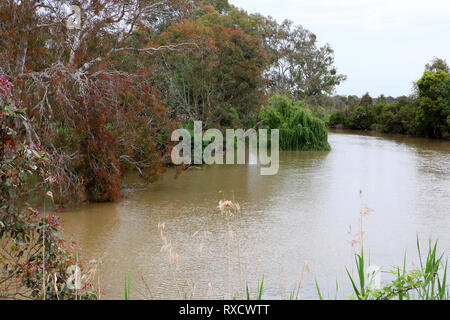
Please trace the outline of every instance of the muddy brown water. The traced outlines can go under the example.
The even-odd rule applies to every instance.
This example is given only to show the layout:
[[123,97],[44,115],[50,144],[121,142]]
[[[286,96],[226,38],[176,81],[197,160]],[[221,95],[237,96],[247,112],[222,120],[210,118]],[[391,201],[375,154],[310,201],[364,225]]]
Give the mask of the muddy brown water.
[[[116,203],[90,204],[73,211],[58,213],[63,219],[66,238],[76,240],[81,247],[83,260],[101,259],[99,273],[103,299],[123,299],[124,274],[129,273],[132,299],[229,298],[247,283],[252,291],[256,289],[258,280],[264,275],[264,298],[287,298],[300,277],[302,266],[307,262],[309,270],[304,272],[299,298],[316,300],[315,278],[325,295],[334,299],[336,280],[339,284],[338,298],[346,298],[350,291],[344,268],[353,269],[353,254],[359,247],[351,245],[352,236],[347,232],[357,233],[360,208],[365,205],[374,210],[363,221],[365,251],[370,257],[370,263],[384,268],[401,264],[406,251],[408,268],[418,264],[416,249],[416,234],[425,247],[428,238],[439,239],[439,247],[448,254],[450,249],[450,142],[400,136],[333,131],[329,133],[331,152],[280,152],[280,170],[276,176],[261,176],[258,167],[245,165],[216,165],[188,170],[175,180],[173,171],[169,171],[160,182],[144,186],[137,178],[128,177],[124,200]],[[239,203],[241,211],[229,224],[216,208],[219,201],[227,199]],[[160,250],[163,244],[157,223],[165,223],[164,234],[178,255],[178,264],[170,263],[166,252]]]

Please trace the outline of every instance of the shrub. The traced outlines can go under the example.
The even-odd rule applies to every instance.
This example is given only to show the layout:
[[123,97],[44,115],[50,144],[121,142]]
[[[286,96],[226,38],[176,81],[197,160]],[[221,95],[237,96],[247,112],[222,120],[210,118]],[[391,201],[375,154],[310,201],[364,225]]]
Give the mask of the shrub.
[[344,115],[342,111],[335,111],[330,115],[327,125],[331,128],[335,128],[340,125],[343,125],[345,120],[344,117]]
[[373,111],[370,106],[357,106],[356,109],[351,112],[349,116],[345,121],[345,126],[351,129],[364,130],[370,130],[371,126],[374,122],[374,116]]

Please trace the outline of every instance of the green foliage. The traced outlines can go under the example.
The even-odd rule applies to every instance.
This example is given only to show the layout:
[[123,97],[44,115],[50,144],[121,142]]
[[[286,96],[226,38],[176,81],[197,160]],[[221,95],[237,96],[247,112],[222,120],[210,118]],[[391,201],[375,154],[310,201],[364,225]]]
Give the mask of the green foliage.
[[357,278],[352,277],[348,270],[346,270],[353,289],[354,293],[351,297],[360,300],[387,300],[396,299],[401,300],[405,299],[434,300],[448,300],[450,296],[447,281],[447,271],[448,261],[446,258],[444,264],[444,254],[437,255],[437,241],[432,245],[430,240],[427,255],[425,261],[423,260],[418,238],[417,241],[417,249],[421,266],[406,272],[406,254],[403,261],[403,266],[384,272],[391,275],[395,278],[390,282],[378,289],[371,287],[371,275],[365,274],[365,259],[362,249],[360,254],[355,254],[355,259],[357,274]]
[[228,12],[231,8],[232,6],[230,5],[228,0],[203,0],[204,3],[212,5],[215,10],[220,13],[224,13]]
[[367,107],[372,105],[373,104],[373,100],[369,94],[368,91],[361,99],[361,105]]
[[[450,126],[450,78],[448,66],[444,60],[435,58],[431,64],[427,64],[426,69],[422,77],[417,83],[417,96],[395,98],[382,96],[375,100],[366,94],[359,100],[349,96],[344,102],[339,96],[328,99],[328,110],[335,109],[328,118],[327,125],[332,128],[339,127],[358,130],[375,130],[387,133],[413,134],[433,138],[440,138],[448,135]],[[344,107],[336,103],[342,101]]]
[[260,117],[263,123],[263,127],[267,128],[280,130],[280,149],[285,150],[331,150],[328,141],[328,135],[323,121],[315,117],[302,101],[298,101],[294,103],[287,97],[282,95],[275,95],[269,99],[268,106],[261,109]]
[[420,133],[429,137],[438,138],[442,137],[443,134],[449,130],[447,119],[450,114],[450,78],[449,74],[441,70],[437,70],[436,72],[429,71],[425,71],[421,79],[417,82],[419,98],[419,107],[417,111],[417,128]]
[[415,130],[415,124],[416,106],[407,102],[403,102],[399,101],[401,102],[396,102],[390,105],[383,105],[380,113],[376,115],[379,119],[376,123],[380,123],[380,131],[388,133],[401,133],[414,134]]
[[319,105],[320,106],[310,107],[310,109],[314,116],[323,121],[326,123],[329,122],[331,114],[328,110],[323,107]]
[[257,300],[262,300],[263,288],[264,280],[264,276],[263,276],[260,283],[258,283],[258,287],[257,291],[258,293]]
[[249,14],[244,10],[232,6],[225,14],[220,14],[220,10],[214,11],[209,11],[201,16],[198,21],[202,24],[210,26],[218,24],[231,29],[242,29],[247,34],[253,37],[260,39],[265,50],[268,53],[271,65],[279,59],[279,49],[277,46],[281,33],[280,26],[275,19],[269,16],[264,16],[258,13]]
[[192,120],[200,120],[207,125],[215,125],[236,126],[240,120],[245,123],[250,115],[256,115],[263,99],[266,82],[263,73],[268,63],[267,55],[260,40],[247,34],[241,28],[227,28],[220,24],[210,24],[200,19],[196,21],[187,21],[173,25],[155,39],[159,45],[166,45],[176,43],[194,43],[196,44],[179,51],[162,52],[154,58],[156,84],[162,92],[164,101],[170,106],[173,115],[179,121]]
[[427,71],[436,72],[440,70],[446,73],[450,74],[450,69],[446,61],[446,60],[436,57],[434,57],[430,63],[426,64],[425,69]]
[[355,261],[357,272],[359,283],[359,288],[356,284],[355,281],[348,270],[346,268],[346,272],[350,280],[355,294],[358,299],[364,299],[366,296],[366,277],[364,271],[364,257],[363,250],[361,250],[361,254],[355,254]]
[[344,121],[345,126],[351,129],[362,130],[370,130],[371,126],[374,121],[374,116],[373,109],[369,106],[358,106],[351,112],[345,122]]
[[304,99],[332,93],[337,85],[346,80],[346,75],[339,74],[334,64],[334,51],[328,43],[323,46],[319,46],[318,40],[316,35],[300,25],[294,26],[292,21],[286,20],[277,27],[277,32],[274,40],[272,41],[276,50],[274,62],[269,72],[272,92],[280,92],[294,97],[297,99]]
[[264,276],[263,274],[261,281],[258,281],[258,284],[254,299],[252,298],[248,284],[246,284],[246,300],[262,300],[263,291],[264,281]]
[[344,119],[344,113],[341,111],[336,111],[332,112],[328,120],[327,125],[332,128],[335,128],[340,125],[343,125],[345,120]]
[[416,113],[417,107],[415,101],[411,98],[399,99],[394,102],[389,104],[383,99],[372,105],[362,106],[364,105],[348,106],[343,110],[336,110],[331,113],[326,122],[327,126],[333,128],[340,127],[348,129],[361,130],[374,130],[386,133],[416,134]]

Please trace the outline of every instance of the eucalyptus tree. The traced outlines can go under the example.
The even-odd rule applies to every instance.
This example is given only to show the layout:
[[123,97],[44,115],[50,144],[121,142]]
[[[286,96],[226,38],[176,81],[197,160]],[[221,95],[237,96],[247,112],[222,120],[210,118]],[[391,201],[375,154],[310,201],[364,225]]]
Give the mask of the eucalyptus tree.
[[276,53],[276,57],[272,66],[269,72],[272,90],[286,93],[293,96],[298,99],[332,93],[337,85],[346,79],[346,76],[338,73],[334,63],[334,52],[330,45],[319,46],[316,35],[301,26],[294,26],[292,21],[286,20],[278,27],[277,35],[273,44]]

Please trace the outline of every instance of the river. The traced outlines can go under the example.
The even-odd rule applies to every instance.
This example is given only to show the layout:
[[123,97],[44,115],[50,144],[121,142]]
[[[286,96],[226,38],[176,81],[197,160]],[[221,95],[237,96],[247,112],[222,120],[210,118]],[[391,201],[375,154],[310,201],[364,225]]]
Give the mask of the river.
[[[98,272],[103,299],[123,299],[125,272],[129,274],[131,299],[229,298],[248,283],[250,290],[256,290],[258,280],[264,276],[263,298],[279,299],[287,297],[304,270],[299,299],[316,299],[315,278],[326,297],[335,298],[336,280],[339,284],[338,299],[347,298],[350,292],[344,268],[353,269],[353,253],[358,251],[358,244],[352,246],[349,225],[352,233],[357,233],[360,209],[366,205],[373,211],[363,218],[364,247],[371,264],[386,268],[401,264],[406,250],[408,269],[418,264],[416,249],[416,234],[424,246],[429,238],[439,239],[439,246],[444,252],[450,253],[450,142],[394,135],[368,134],[332,131],[329,135],[331,152],[281,152],[279,173],[273,176],[261,176],[258,166],[238,165],[217,165],[187,170],[175,179],[175,171],[169,170],[161,181],[147,185],[140,184],[138,179],[131,177],[127,178],[123,201],[115,203],[88,204],[69,212],[57,213],[62,217],[66,238],[75,240],[82,248],[82,259],[101,261]],[[231,200],[240,204],[240,212],[229,220],[221,215],[217,207],[220,200]],[[158,223],[164,223],[164,235],[178,258],[171,263],[163,247]]]

